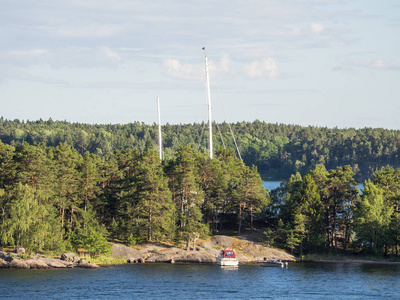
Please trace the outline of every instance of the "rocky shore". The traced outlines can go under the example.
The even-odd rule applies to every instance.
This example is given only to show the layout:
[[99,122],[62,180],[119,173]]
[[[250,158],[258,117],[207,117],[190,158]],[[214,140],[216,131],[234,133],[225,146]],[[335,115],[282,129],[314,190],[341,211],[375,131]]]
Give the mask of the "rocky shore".
[[182,249],[185,247],[179,247],[163,244],[146,244],[135,247],[129,247],[122,245],[114,244],[111,250],[113,258],[125,258],[128,263],[154,263],[158,262],[169,263],[216,263],[216,255],[218,255],[221,249],[235,249],[237,257],[240,263],[249,263],[260,262],[267,258],[267,260],[279,260],[292,262],[296,260],[295,257],[283,251],[267,247],[263,245],[247,239],[244,237],[239,238],[224,236],[215,236],[207,240],[200,240],[196,245],[194,250],[192,244],[190,250]]
[[11,269],[43,269],[76,268],[84,268],[95,269],[100,267],[93,263],[88,262],[84,259],[80,259],[76,254],[72,253],[65,253],[60,256],[60,258],[47,258],[42,255],[30,255],[29,258],[21,258],[21,251],[13,252],[6,252],[0,251],[0,269],[8,268]]
[[[129,247],[119,244],[113,244],[111,251],[111,258],[125,258],[127,263],[216,263],[216,257],[222,249],[235,249],[237,257],[240,263],[250,263],[261,262],[265,258],[268,260],[278,260],[290,262],[296,261],[295,257],[283,251],[268,247],[244,237],[215,236],[206,240],[198,240],[195,246],[191,245],[189,251],[182,245],[176,246],[165,244],[148,243],[133,247]],[[24,251],[8,252],[0,251],[0,269],[8,268],[11,269],[45,269],[68,268],[85,268],[96,269],[100,266],[79,258],[75,253],[64,253],[58,258],[47,258],[43,255],[33,254],[29,255],[29,258],[25,258]]]

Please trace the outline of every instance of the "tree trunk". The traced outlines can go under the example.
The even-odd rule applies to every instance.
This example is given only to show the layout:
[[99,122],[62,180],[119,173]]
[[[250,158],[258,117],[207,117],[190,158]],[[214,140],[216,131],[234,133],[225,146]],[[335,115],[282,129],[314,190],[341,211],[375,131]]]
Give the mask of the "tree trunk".
[[149,210],[148,223],[149,221],[148,228],[148,241],[151,241],[152,239],[152,211],[151,206]]
[[194,233],[193,244],[193,250],[196,251],[196,242],[199,236],[200,235],[196,232]]
[[303,240],[301,240],[300,243],[300,257],[304,256],[303,255]]
[[348,236],[349,226],[349,222],[346,222],[345,233],[343,248],[344,251],[346,251]]
[[251,227],[251,231],[253,234],[253,215],[252,210],[253,212],[253,207],[251,204],[250,211],[250,215]]
[[239,206],[239,216],[238,214],[239,220],[238,234],[239,236],[241,232],[242,220],[242,215],[241,213],[242,209],[240,204]]
[[61,211],[62,223],[62,228],[64,228],[64,223],[65,211],[64,206],[62,209],[61,207]]
[[186,247],[186,251],[190,251],[190,237],[188,237],[187,240]]

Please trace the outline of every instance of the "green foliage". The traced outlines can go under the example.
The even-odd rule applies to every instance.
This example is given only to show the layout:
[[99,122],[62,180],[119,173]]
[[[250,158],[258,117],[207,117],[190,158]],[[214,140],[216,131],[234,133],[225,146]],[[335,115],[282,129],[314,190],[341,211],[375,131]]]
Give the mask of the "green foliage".
[[18,257],[22,259],[27,259],[31,257],[27,254],[25,253],[23,254],[19,254]]
[[382,255],[385,242],[389,237],[389,227],[391,219],[390,217],[393,212],[393,207],[385,204],[384,195],[383,197],[384,191],[374,185],[370,180],[365,183],[364,191],[359,204],[357,207],[356,216],[356,223],[357,241],[366,248],[369,249],[370,254],[377,254],[375,252]]
[[[400,167],[400,157],[397,152],[400,147],[400,130],[387,130],[380,128],[347,129],[277,124],[270,124],[256,120],[252,123],[241,122],[234,124],[223,123],[218,125],[228,148],[234,149],[234,142],[229,136],[229,125],[234,132],[244,160],[247,165],[255,164],[264,178],[284,179],[297,172],[304,175],[314,168],[318,164],[323,164],[328,169],[335,169],[340,166],[349,165],[354,169],[356,179],[361,181],[371,177],[373,172],[383,166],[389,164],[396,168]],[[0,140],[9,145],[20,145],[27,141],[30,145],[43,143],[49,146],[55,147],[62,143],[75,148],[82,156],[87,152],[98,155],[104,158],[124,149],[129,148],[135,148],[142,152],[146,149],[155,149],[157,142],[157,126],[136,122],[123,125],[119,124],[95,125],[75,123],[70,123],[63,121],[28,121],[24,122],[1,119],[0,128]],[[207,148],[207,139],[201,139],[203,124],[195,124],[164,125],[162,129],[166,159],[171,160],[181,146],[189,146],[202,151]],[[215,139],[214,143],[217,148],[222,145],[222,141]]]
[[82,221],[75,226],[74,230],[71,231],[70,237],[71,243],[75,250],[79,248],[83,248],[87,250],[90,255],[109,254],[111,249],[111,244],[107,242],[108,233],[104,225],[100,225],[97,220],[94,211],[89,210],[87,211],[81,211],[82,217]]
[[294,249],[299,245],[301,241],[300,238],[298,238],[294,231],[295,230],[289,230],[288,232],[286,241],[285,246],[290,249],[292,254],[293,254]]
[[45,205],[40,205],[40,202],[43,201],[43,195],[38,191],[26,185],[19,184],[5,195],[6,201],[5,210],[0,224],[1,240],[4,245],[10,244],[16,247],[23,247],[35,251],[41,250],[53,239],[48,235],[53,234],[53,229],[56,233],[58,224],[53,221],[54,216],[51,208]]
[[265,243],[265,245],[271,247],[275,246],[275,241],[276,235],[275,231],[271,228],[266,228],[264,232],[263,233],[262,237],[260,239],[261,242]]
[[120,231],[118,222],[117,222],[115,218],[113,216],[112,221],[109,227],[109,231],[111,236],[115,238],[118,238],[119,231]]
[[138,243],[138,239],[137,238],[132,235],[134,234],[130,234],[128,238],[127,237],[127,242],[129,246],[134,246]]
[[[137,123],[122,125],[92,125],[52,121],[20,122],[1,119],[0,127],[0,241],[2,245],[22,246],[34,251],[44,250],[53,252],[85,248],[92,254],[109,252],[107,237],[123,239],[132,244],[148,241],[196,241],[199,237],[223,231],[238,232],[249,229],[260,228],[265,232],[263,239],[270,245],[284,246],[297,253],[319,250],[349,251],[349,244],[353,250],[385,255],[398,255],[400,240],[400,178],[399,131],[376,129],[334,129],[271,124],[256,121],[252,123],[219,124],[223,133],[232,124],[244,161],[240,161],[232,150],[233,142],[225,141],[229,149],[218,148],[215,159],[211,160],[204,152],[206,141],[200,139],[202,124],[174,125],[167,124],[163,127],[164,135],[165,160],[160,162],[156,150],[156,126]],[[270,195],[263,187],[260,173],[269,178],[289,179]],[[355,178],[367,178],[373,175],[367,183],[364,193],[360,196]],[[215,141],[217,147],[223,145]]]

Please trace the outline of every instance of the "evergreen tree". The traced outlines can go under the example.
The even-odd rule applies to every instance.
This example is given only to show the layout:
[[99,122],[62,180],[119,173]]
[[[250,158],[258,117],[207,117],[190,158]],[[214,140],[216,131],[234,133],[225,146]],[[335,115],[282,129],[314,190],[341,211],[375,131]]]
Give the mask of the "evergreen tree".
[[384,191],[375,185],[370,181],[366,181],[364,185],[364,190],[355,213],[355,226],[357,241],[363,248],[367,248],[370,254],[376,254],[374,253],[383,254],[384,247],[390,236],[390,230],[389,226],[391,222],[391,216],[393,212],[393,207],[386,202],[384,196]]
[[175,208],[172,202],[171,194],[168,186],[168,182],[164,175],[159,159],[157,151],[146,150],[142,156],[138,160],[135,173],[131,175],[131,188],[128,193],[124,193],[126,201],[134,207],[129,210],[133,211],[130,217],[135,220],[135,224],[132,230],[139,236],[146,236],[147,241],[161,241],[167,238],[170,239],[173,237],[175,222]]
[[200,208],[203,200],[204,199],[203,192],[200,188],[198,173],[198,168],[196,164],[194,150],[188,147],[181,147],[177,153],[177,157],[173,165],[173,176],[175,179],[171,186],[175,193],[176,200],[174,201],[178,211],[178,231],[181,237],[187,240],[187,248],[189,251],[189,241],[198,237],[208,232],[207,228],[203,222],[203,216]]
[[356,199],[358,195],[358,191],[355,186],[357,182],[353,179],[354,174],[350,166],[346,166],[344,167],[340,167],[336,170],[331,170],[327,178],[326,186],[327,196],[324,200],[325,200],[326,211],[327,215],[326,220],[327,221],[326,225],[329,245],[337,251],[338,245],[338,233],[340,229],[344,232],[343,247],[345,251],[347,240],[350,236],[349,232],[352,220],[352,216]]

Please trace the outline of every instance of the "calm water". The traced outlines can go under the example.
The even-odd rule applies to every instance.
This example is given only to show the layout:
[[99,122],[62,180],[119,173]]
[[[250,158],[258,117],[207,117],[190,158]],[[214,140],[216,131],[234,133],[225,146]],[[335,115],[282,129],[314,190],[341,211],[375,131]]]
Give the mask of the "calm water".
[[270,191],[279,187],[281,183],[281,181],[264,181],[263,186]]
[[[281,183],[281,181],[264,181],[263,186],[271,192],[271,190],[275,189],[279,187]],[[361,193],[363,193],[362,192],[364,188],[363,184],[359,183],[357,186]]]
[[71,269],[67,270],[0,270],[0,298],[29,299],[85,299],[89,298],[102,299],[229,299],[259,298],[278,299],[400,299],[400,266],[396,265],[333,263],[293,263],[286,269],[261,267],[256,265],[241,265],[236,269],[225,269],[215,265],[149,264],[124,265],[109,267],[104,267],[98,270]]

